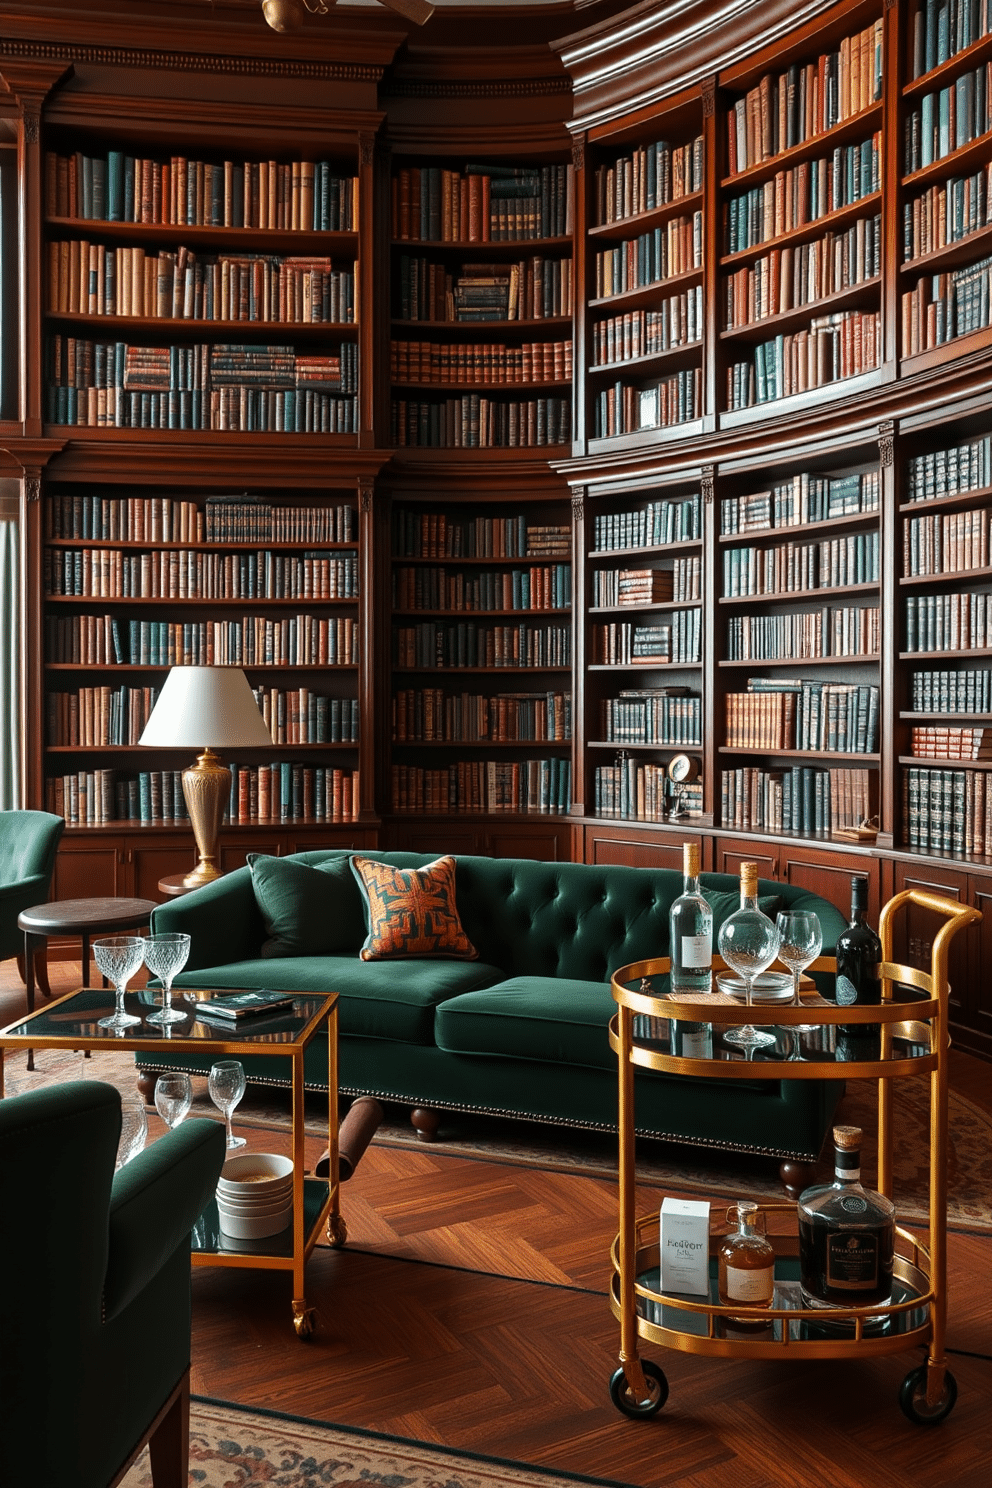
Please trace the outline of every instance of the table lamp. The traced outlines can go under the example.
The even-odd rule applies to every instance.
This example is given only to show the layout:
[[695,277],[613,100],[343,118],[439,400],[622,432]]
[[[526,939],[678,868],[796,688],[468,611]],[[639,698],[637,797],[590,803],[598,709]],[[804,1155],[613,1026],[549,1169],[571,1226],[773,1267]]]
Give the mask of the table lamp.
[[214,751],[219,748],[271,747],[272,739],[242,669],[233,667],[181,666],[171,668],[138,743],[143,746],[173,748],[187,747],[201,750],[195,763],[182,772],[183,791],[199,854],[197,866],[183,878],[183,888],[194,888],[220,877],[217,861],[218,836],[231,791],[231,775]]

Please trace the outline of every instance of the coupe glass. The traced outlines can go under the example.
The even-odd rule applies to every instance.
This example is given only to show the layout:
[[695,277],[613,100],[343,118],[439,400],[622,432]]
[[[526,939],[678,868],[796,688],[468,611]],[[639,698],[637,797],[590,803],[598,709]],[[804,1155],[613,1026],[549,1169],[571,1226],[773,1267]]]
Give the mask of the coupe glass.
[[137,1098],[122,1100],[122,1125],[116,1164],[117,1169],[122,1168],[144,1148],[148,1131],[147,1117],[144,1102]]
[[[718,935],[718,950],[725,963],[740,976],[744,984],[746,1005],[751,1007],[753,979],[767,969],[776,958],[779,948],[779,932],[775,924],[758,909],[743,908],[723,922]],[[724,1041],[750,1050],[775,1042],[775,1035],[748,1024],[727,1030],[723,1035]]]
[[127,984],[141,966],[144,953],[144,940],[140,937],[120,935],[98,939],[92,942],[92,949],[96,965],[104,977],[111,982],[115,990],[115,1010],[113,1014],[98,1020],[98,1026],[120,1031],[139,1024],[142,1018],[125,1012],[124,1000]]
[[211,1099],[225,1117],[227,1134],[226,1145],[229,1150],[246,1144],[246,1138],[232,1135],[232,1114],[244,1095],[246,1087],[245,1073],[242,1064],[236,1060],[223,1060],[215,1063],[211,1068],[208,1081],[208,1089]]
[[155,1090],[155,1104],[159,1114],[169,1128],[173,1129],[181,1123],[190,1109],[192,1098],[192,1088],[190,1076],[184,1073],[164,1073],[157,1078]]
[[[822,945],[822,932],[818,916],[813,911],[781,911],[777,917],[777,925],[780,935],[779,958],[791,972],[793,979],[793,1007],[801,1007],[799,982],[802,971],[819,956]],[[796,1024],[792,1028],[797,1032],[809,1031],[816,1025]]]
[[150,935],[144,938],[144,961],[149,970],[161,981],[163,992],[163,1005],[161,1009],[149,1015],[146,1021],[152,1024],[162,1025],[184,1020],[188,1015],[173,1008],[172,1003],[172,982],[175,975],[185,966],[190,950],[190,935],[185,933],[171,932]]

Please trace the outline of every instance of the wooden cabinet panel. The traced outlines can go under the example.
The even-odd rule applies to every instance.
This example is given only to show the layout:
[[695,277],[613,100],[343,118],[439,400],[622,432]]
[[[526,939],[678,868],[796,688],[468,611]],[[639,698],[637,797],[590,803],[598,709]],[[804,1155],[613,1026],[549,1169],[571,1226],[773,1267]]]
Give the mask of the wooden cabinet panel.
[[78,838],[65,834],[62,839],[57,856],[51,894],[53,900],[124,895],[130,892],[126,882],[123,841],[120,837],[104,838],[96,836]]
[[417,852],[476,854],[482,851],[480,830],[472,825],[436,820],[429,822],[392,825],[386,835],[386,844],[390,849]]
[[[894,955],[896,960],[925,971],[930,969],[933,938],[942,923],[939,917],[924,909],[911,905],[909,911],[903,916],[894,941]],[[967,874],[929,864],[919,865],[898,861],[894,865],[894,893],[909,889],[917,889],[942,896],[960,903],[968,903],[968,879]],[[956,1024],[968,1023],[967,1001],[972,959],[976,948],[972,936],[963,933],[952,943],[949,969],[951,1021]]]
[[741,864],[746,861],[757,862],[759,869],[759,878],[776,879],[780,876],[780,854],[775,845],[766,842],[743,844],[737,839],[717,839],[713,871],[739,876]]
[[669,868],[682,872],[684,841],[694,842],[702,848],[702,841],[698,834],[687,831],[684,835],[676,833],[638,833],[634,831],[589,825],[586,829],[584,859],[587,863],[653,868]]
[[484,854],[497,857],[529,858],[545,861],[568,861],[570,856],[571,830],[566,824],[542,825],[521,825],[490,827],[485,831],[481,850]]
[[960,988],[960,996],[965,1009],[966,1031],[955,1030],[956,1041],[974,1051],[992,1059],[992,981],[988,974],[988,968],[992,967],[992,880],[971,878],[969,882],[971,904],[982,912],[984,918],[979,925],[972,927],[963,939],[968,943],[971,954],[966,982]]

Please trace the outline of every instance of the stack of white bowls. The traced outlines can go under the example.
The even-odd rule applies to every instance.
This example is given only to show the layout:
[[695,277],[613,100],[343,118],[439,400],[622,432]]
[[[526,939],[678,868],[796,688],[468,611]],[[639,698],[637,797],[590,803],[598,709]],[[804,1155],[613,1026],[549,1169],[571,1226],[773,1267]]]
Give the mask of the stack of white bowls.
[[239,1239],[259,1239],[279,1233],[293,1221],[293,1161],[278,1154],[256,1153],[242,1153],[226,1160],[217,1186],[216,1195],[220,1231]]

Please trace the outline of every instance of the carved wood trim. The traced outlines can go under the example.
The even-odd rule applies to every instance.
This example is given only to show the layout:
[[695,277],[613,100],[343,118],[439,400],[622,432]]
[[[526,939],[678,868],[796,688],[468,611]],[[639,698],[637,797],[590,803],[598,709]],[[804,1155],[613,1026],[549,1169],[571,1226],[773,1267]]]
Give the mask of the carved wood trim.
[[384,70],[378,65],[224,56],[188,52],[141,49],[6,39],[0,41],[0,58],[41,58],[70,63],[77,61],[107,66],[190,72],[238,74],[251,76],[304,78],[310,80],[343,81],[377,83]]
[[571,495],[571,510],[573,523],[577,523],[583,519],[585,510],[585,497],[584,493],[578,492]]
[[716,95],[717,79],[713,77],[704,81],[701,85],[702,118],[714,117],[716,110]]
[[882,421],[878,427],[878,437],[881,466],[885,468],[893,466],[894,461],[894,438],[895,426],[893,421]]
[[435,98],[444,99],[539,97],[571,93],[571,81],[566,76],[534,79],[502,81],[479,80],[462,82],[443,80],[439,81],[390,79],[379,89],[382,97]]
[[701,492],[704,504],[712,504],[715,492],[715,481],[716,467],[712,464],[702,466],[701,481]]
[[574,139],[572,143],[572,160],[573,168],[577,171],[583,169],[585,165],[585,141],[583,137],[582,139]]

